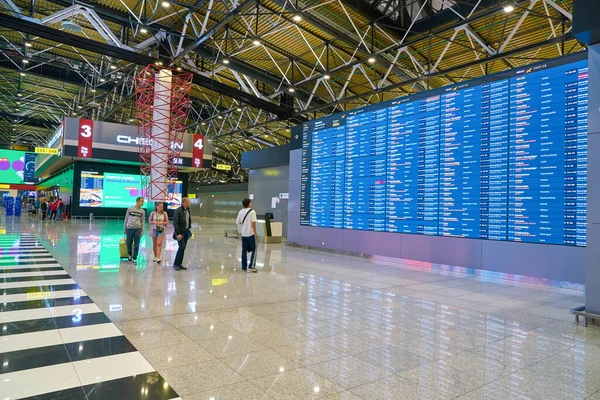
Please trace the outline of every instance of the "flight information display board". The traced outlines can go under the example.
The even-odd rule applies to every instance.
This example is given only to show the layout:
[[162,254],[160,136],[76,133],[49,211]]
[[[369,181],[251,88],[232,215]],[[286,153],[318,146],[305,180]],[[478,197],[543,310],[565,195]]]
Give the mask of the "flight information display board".
[[301,225],[321,227],[581,246],[586,244],[587,142],[587,102],[588,75],[586,54],[580,54],[384,103],[373,105],[303,124],[301,203]]

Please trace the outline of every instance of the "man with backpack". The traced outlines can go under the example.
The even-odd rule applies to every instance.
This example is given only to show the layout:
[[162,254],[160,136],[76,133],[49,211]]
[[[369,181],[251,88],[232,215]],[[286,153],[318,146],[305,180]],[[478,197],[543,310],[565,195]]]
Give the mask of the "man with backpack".
[[[256,257],[256,244],[257,232],[256,228],[257,220],[256,212],[251,209],[252,205],[252,201],[247,198],[242,201],[243,207],[238,214],[236,221],[237,225],[241,225],[242,243],[242,270],[254,273],[258,272],[255,267]],[[247,253],[251,252],[250,264],[248,267],[247,258]]]

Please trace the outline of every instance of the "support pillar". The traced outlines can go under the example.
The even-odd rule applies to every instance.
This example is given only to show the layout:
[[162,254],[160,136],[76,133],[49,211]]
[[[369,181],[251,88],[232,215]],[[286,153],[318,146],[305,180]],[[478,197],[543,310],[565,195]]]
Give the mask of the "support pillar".
[[160,69],[155,75],[152,129],[150,171],[150,189],[149,198],[153,201],[167,201],[167,189],[168,167],[170,139],[171,102],[172,80],[172,72],[167,69]]
[[587,218],[586,261],[585,281],[586,285],[586,298],[585,309],[587,313],[600,314],[600,43],[589,46],[588,54],[589,74],[588,125],[588,165]]

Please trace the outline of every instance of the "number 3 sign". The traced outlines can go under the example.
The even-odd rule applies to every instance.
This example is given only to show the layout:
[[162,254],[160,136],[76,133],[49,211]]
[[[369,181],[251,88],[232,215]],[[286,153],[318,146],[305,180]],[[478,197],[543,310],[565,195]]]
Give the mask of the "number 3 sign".
[[85,158],[92,158],[93,134],[93,121],[86,119],[80,119],[79,123],[78,144],[78,157]]
[[204,139],[204,135],[194,135],[193,139],[192,160],[192,166],[195,168],[203,168]]

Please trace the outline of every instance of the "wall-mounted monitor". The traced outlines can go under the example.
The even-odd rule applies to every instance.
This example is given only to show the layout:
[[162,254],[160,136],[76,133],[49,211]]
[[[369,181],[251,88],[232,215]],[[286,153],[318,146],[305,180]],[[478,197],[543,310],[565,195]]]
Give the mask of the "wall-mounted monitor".
[[[79,201],[79,207],[100,208],[126,208],[134,205],[137,197],[142,196],[141,177],[140,175],[118,173],[110,172],[88,171],[81,171],[81,181]],[[181,206],[182,192],[182,181],[177,181],[168,185],[169,200],[167,201],[168,209],[175,209]]]
[[447,87],[314,120],[302,125],[301,224],[307,226],[510,241],[580,246],[586,245],[588,70],[585,52],[570,58],[550,61]]

